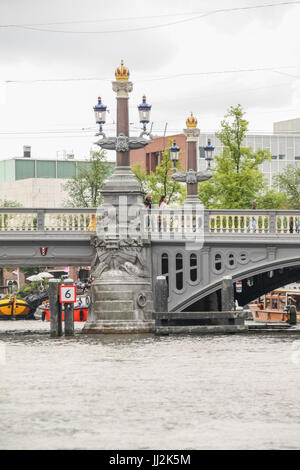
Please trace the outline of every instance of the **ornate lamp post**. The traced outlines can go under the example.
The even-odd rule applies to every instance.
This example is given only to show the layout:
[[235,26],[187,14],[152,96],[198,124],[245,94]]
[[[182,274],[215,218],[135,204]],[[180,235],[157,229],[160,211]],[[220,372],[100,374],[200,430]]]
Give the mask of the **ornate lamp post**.
[[105,124],[106,120],[106,114],[107,106],[103,105],[101,99],[101,97],[98,97],[98,102],[94,107],[95,118],[96,122],[99,126],[99,132],[95,135],[99,136],[100,135],[106,136],[105,135],[103,132],[103,130],[102,125]]
[[144,95],[142,99],[142,102],[138,107],[140,122],[143,126],[143,131],[140,136],[142,137],[144,135],[148,135],[152,138],[151,134],[148,132],[146,127],[148,123],[149,125],[150,119],[151,105],[147,104],[146,100],[146,96]]
[[211,170],[211,163],[213,159],[212,154],[214,150],[214,148],[211,144],[211,140],[212,139],[208,138],[207,146],[205,148],[204,146],[205,155],[205,159],[207,163],[207,169],[210,170]]
[[187,162],[188,172],[180,172],[175,169],[175,172],[172,176],[173,180],[187,183],[187,197],[185,203],[199,203],[198,192],[198,182],[209,180],[213,176],[209,170],[203,171],[197,171],[197,144],[200,131],[197,127],[197,119],[193,116],[192,112],[191,115],[187,118],[186,123],[186,129],[184,129],[184,133],[187,139]]
[[170,153],[171,159],[173,163],[174,169],[176,169],[176,164],[179,160],[179,155],[180,149],[176,144],[175,139],[170,149]]
[[[128,206],[142,204],[142,199],[143,195],[140,190],[140,187],[130,168],[130,149],[136,149],[145,147],[150,142],[142,136],[147,135],[152,138],[151,134],[146,132],[146,126],[149,122],[151,106],[146,103],[146,98],[138,108],[140,115],[140,121],[143,125],[143,130],[139,137],[129,137],[129,119],[128,104],[129,94],[133,88],[133,84],[129,79],[130,74],[128,68],[124,66],[123,60],[121,66],[116,69],[115,76],[116,80],[112,82],[113,91],[116,92],[117,104],[117,137],[107,137],[102,131],[96,134],[103,137],[95,143],[103,149],[116,150],[116,167],[114,173],[107,183],[102,193],[104,197],[104,205],[108,206],[112,205],[118,208],[120,195],[126,195]],[[95,112],[98,112],[97,105],[96,108]],[[118,199],[116,199],[115,195],[118,195]],[[103,125],[100,123],[101,129]]]
[[151,105],[147,104],[145,96],[138,108],[143,129],[139,137],[129,137],[129,122],[128,103],[129,93],[133,90],[133,85],[129,78],[129,71],[122,61],[120,66],[115,71],[115,80],[111,83],[117,99],[117,135],[113,137],[107,137],[102,128],[105,122],[106,108],[99,97],[98,104],[94,107],[95,117],[100,130],[95,134],[102,137],[95,143],[103,149],[116,150],[116,165],[114,173],[107,182],[103,191],[103,204],[97,213],[102,217],[96,235],[92,236],[91,244],[96,252],[92,266],[92,272],[95,279],[92,286],[92,294],[91,305],[84,331],[88,333],[129,333],[150,332],[153,326],[152,314],[153,306],[152,295],[151,260],[150,245],[148,240],[142,240],[142,232],[138,231],[137,221],[140,221],[139,209],[143,207],[143,195],[139,184],[130,168],[130,149],[142,148],[149,143],[149,139],[144,139],[145,134],[151,138],[151,134],[147,132],[147,125],[150,120]]

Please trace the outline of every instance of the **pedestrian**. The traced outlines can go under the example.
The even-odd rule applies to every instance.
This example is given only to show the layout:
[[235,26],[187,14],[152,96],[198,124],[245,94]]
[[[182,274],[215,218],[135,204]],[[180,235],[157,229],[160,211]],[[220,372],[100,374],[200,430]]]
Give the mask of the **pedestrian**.
[[[145,199],[144,202],[144,208],[148,210],[150,214],[151,214],[152,202],[152,196],[148,194]],[[146,228],[149,228],[150,226],[151,215],[149,215],[147,215],[146,220]],[[153,228],[153,222],[152,224],[152,230]]]
[[167,200],[166,195],[162,195],[160,199],[159,205],[159,209],[162,210],[166,209],[167,205],[167,201],[166,203]]
[[[162,195],[159,202],[159,209],[161,210],[165,210],[167,207],[167,200],[166,195]],[[164,233],[166,230],[167,223],[166,219],[166,216],[161,216],[160,214],[159,219],[159,231],[161,231],[161,223],[163,220],[163,227]]]

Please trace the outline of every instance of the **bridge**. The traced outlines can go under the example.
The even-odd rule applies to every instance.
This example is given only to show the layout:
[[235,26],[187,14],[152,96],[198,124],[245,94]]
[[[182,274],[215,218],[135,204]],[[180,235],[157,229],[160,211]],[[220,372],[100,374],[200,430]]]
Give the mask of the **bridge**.
[[[152,266],[152,280],[153,286],[157,275],[166,275],[169,288],[169,311],[195,311],[220,309],[221,283],[224,278],[230,276],[234,282],[242,281],[242,292],[234,292],[240,306],[275,288],[300,279],[300,211],[203,210],[186,206],[179,209],[140,211],[140,221],[137,227],[140,239],[147,242],[150,246]],[[90,243],[91,237],[104,223],[100,213],[95,209],[88,208],[74,209],[42,209],[0,208],[0,266],[47,266],[70,265],[90,265],[95,255],[95,249]]]

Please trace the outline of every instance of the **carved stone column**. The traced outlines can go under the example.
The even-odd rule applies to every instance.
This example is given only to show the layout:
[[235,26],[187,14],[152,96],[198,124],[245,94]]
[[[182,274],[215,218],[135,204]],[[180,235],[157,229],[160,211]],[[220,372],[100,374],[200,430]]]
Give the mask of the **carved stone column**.
[[[133,90],[133,86],[132,82],[128,81],[113,81],[112,84],[113,91],[116,92],[117,106],[117,136],[121,133],[125,135],[125,136],[129,136],[129,118],[128,105],[129,93]],[[116,159],[118,167],[130,167],[130,156],[129,151],[121,152],[117,152],[117,159]]]
[[[187,170],[192,170],[197,172],[197,146],[198,140],[200,133],[200,129],[197,128],[197,121],[191,112],[191,116],[186,120],[187,129],[184,129],[184,134],[187,139]],[[187,183],[187,197],[185,203],[199,203],[198,192],[198,183],[197,181],[194,183]]]
[[95,249],[95,256],[92,266],[92,274],[95,278],[91,290],[91,304],[88,314],[88,318],[83,331],[87,333],[140,333],[151,332],[154,326],[152,318],[153,307],[152,294],[151,246],[148,240],[143,240],[142,233],[139,229],[140,217],[140,210],[143,206],[143,196],[139,184],[130,168],[130,148],[141,148],[149,142],[141,137],[129,138],[128,95],[132,90],[132,82],[128,81],[130,71],[122,64],[116,71],[116,81],[112,82],[113,89],[117,95],[117,137],[99,139],[98,145],[105,149],[116,149],[116,167],[112,176],[108,181],[102,193],[104,202],[98,211],[98,222],[96,235],[92,237],[91,242]]

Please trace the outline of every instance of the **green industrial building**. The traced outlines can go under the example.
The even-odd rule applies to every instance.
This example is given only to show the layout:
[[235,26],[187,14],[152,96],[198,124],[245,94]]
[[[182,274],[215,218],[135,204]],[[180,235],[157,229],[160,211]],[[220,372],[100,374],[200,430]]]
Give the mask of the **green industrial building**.
[[[0,200],[11,200],[19,202],[24,207],[62,207],[67,196],[63,186],[66,181],[78,175],[82,169],[87,168],[92,164],[89,160],[51,159],[37,159],[24,157],[4,160],[0,160]],[[114,162],[107,162],[108,165],[114,167]]]

